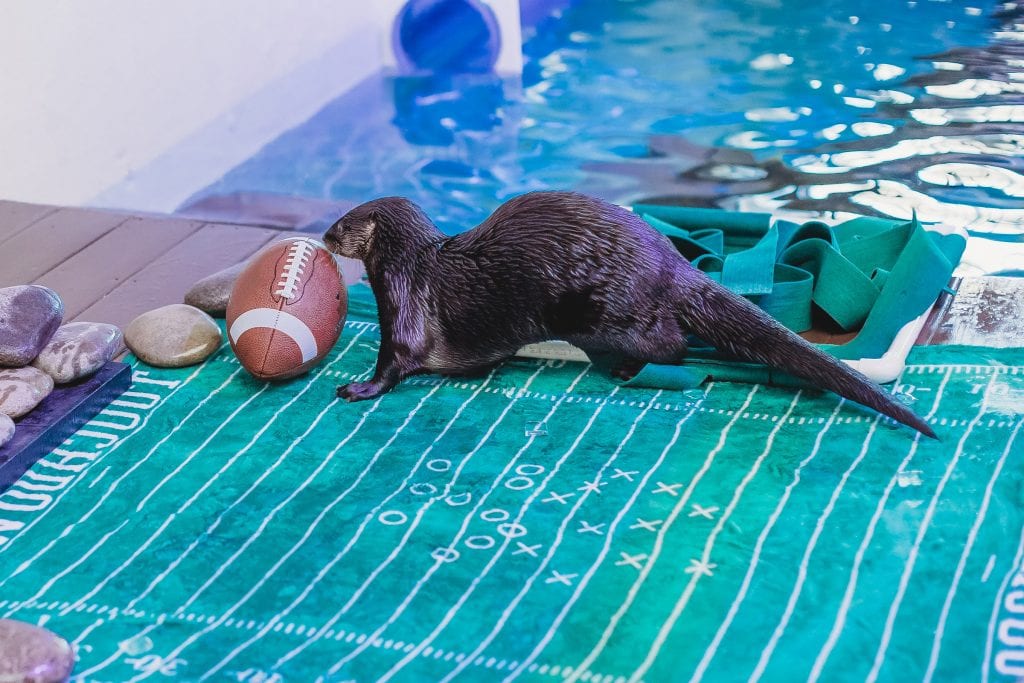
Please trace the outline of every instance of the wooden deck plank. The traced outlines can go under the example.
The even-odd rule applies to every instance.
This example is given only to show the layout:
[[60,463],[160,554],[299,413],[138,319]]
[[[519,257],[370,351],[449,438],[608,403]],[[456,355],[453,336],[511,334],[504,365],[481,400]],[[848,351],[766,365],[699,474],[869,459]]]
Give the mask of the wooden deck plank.
[[10,237],[0,245],[0,287],[30,283],[59,265],[98,239],[129,219],[129,215],[111,212],[85,209],[59,209],[34,222],[30,227]]
[[197,280],[246,259],[268,242],[283,237],[280,231],[266,228],[213,224],[207,224],[168,250],[162,255],[119,284],[103,297],[76,315],[75,319],[96,322],[107,322],[123,327],[141,313],[168,304],[182,302],[185,293]]
[[65,305],[65,319],[72,320],[115,288],[203,226],[199,222],[151,217],[132,217],[102,236],[48,272],[36,279],[33,283],[48,286],[61,296]]
[[58,210],[57,207],[42,205],[0,200],[0,244],[13,235],[18,233],[35,222]]

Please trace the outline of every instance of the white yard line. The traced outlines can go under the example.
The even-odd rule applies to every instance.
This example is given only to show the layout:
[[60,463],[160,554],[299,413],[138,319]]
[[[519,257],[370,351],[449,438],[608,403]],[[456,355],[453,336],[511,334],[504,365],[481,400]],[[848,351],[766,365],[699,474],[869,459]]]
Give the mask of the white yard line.
[[[163,406],[167,404],[171,397],[186,386],[202,372],[204,368],[212,367],[212,363],[208,361],[202,364],[168,394],[161,402],[148,412],[136,429],[119,441],[93,461],[89,467],[93,468],[145,428],[152,416]],[[17,535],[0,547],[0,555],[15,545],[18,538],[30,536],[29,531],[54,509],[58,507],[60,502],[75,486],[87,477],[81,476],[72,481],[70,485],[60,493],[52,503],[20,531]],[[48,550],[58,539],[53,539],[50,543],[28,561],[30,563]],[[17,571],[0,579],[0,587],[8,580],[27,567],[22,565]],[[67,526],[60,537],[66,536],[74,528],[74,524]],[[191,413],[176,425],[176,430],[190,417]],[[120,481],[129,474],[131,469],[113,484],[115,488]],[[81,523],[86,518],[82,518],[76,523]]]
[[[494,565],[490,562],[482,572],[475,577],[470,585],[447,611],[443,619],[435,627],[426,639],[420,641],[415,648],[408,653],[379,679],[378,683],[384,683],[389,680],[424,650],[447,626],[456,615]],[[528,580],[523,592],[525,593],[547,565],[551,555],[561,542],[567,525],[584,500],[589,496],[589,490],[579,497],[568,515],[563,521],[556,534],[555,540],[540,567]],[[649,411],[660,395],[660,390],[647,404],[634,420],[625,438],[621,440],[610,459],[600,469],[594,481],[599,482],[604,471],[618,455],[631,438],[638,424]],[[467,530],[476,510],[481,506],[485,498],[481,498],[477,506],[465,518],[459,532],[448,547],[454,548]],[[513,460],[494,481],[485,496],[494,491],[519,457],[518,453]],[[496,562],[503,553],[508,544],[507,539],[492,558]],[[496,626],[495,635],[501,626]],[[438,567],[437,562],[431,569]]]
[[[868,681],[875,681],[883,664],[901,602],[906,592],[920,548],[938,504],[939,499],[960,458],[969,435],[980,421],[988,406],[989,395],[999,374],[993,372],[987,385],[977,414],[967,427],[935,491],[926,511],[903,571],[896,595],[890,607],[880,643],[876,652],[872,668],[868,676]],[[820,652],[819,659],[823,657]]]
[[[508,682],[513,680],[529,669],[555,635],[565,618],[582,595],[594,575],[604,562],[610,550],[614,537],[619,525],[632,508],[639,496],[647,487],[651,478],[661,466],[672,448],[678,440],[683,426],[697,411],[697,405],[678,421],[671,437],[654,462],[641,479],[628,500],[609,525],[603,545],[596,558],[580,580],[572,594],[541,638],[530,652],[504,680]],[[712,384],[707,387],[706,395],[712,389]],[[612,463],[610,459],[602,470]]]
[[[141,459],[113,483],[99,501],[74,524],[68,526],[62,533],[57,536],[30,558],[24,562],[4,580],[0,582],[0,586],[8,579],[26,570],[61,539],[70,534],[77,524],[84,523],[109,497],[121,481],[144,462],[164,443],[169,439],[172,434],[208,400],[229,384],[239,371],[236,371],[201,403],[173,430],[150,449],[146,456]],[[88,551],[79,557],[45,583],[34,595],[20,604],[24,604],[34,602],[44,595],[56,582],[76,569],[93,555],[106,541],[127,524],[130,518],[126,519],[112,531],[102,536],[99,542],[91,546]],[[9,617],[17,611],[17,608],[8,611],[5,617]]]
[[[307,427],[306,431],[292,442],[289,446],[249,487],[246,491],[226,508],[221,511],[218,516],[202,535],[196,537],[185,550],[161,572],[141,594],[128,603],[126,609],[132,608],[145,597],[198,546],[199,542],[213,533],[229,512],[246,499],[271,473],[275,471],[293,450],[312,430],[338,401],[332,400],[320,413],[312,424]],[[365,329],[359,331],[338,356],[321,370],[292,398],[274,412],[267,422],[263,425],[243,448],[239,450],[187,500],[179,508],[177,514],[184,512],[238,460],[260,441],[265,433],[279,418],[292,405],[352,349]],[[175,613],[182,613],[213,581],[209,580],[177,609]],[[221,565],[215,574],[214,579],[223,572],[225,566]]]
[[[219,671],[239,654],[261,638],[273,628],[307,597],[313,588],[326,573],[323,568],[314,581],[307,585],[305,589],[281,612],[276,615],[255,635],[240,645],[236,647],[210,669],[206,671],[200,680],[205,680]],[[420,466],[439,438],[439,435],[433,444],[424,451],[407,476],[391,495],[379,504],[375,509],[380,509],[391,499],[407,487],[409,479],[418,471]],[[409,418],[440,388],[440,384],[423,397]],[[294,552],[311,533],[327,510],[317,519],[300,542],[294,546],[291,552]],[[397,431],[392,437],[376,454],[373,459],[374,462],[380,455],[394,440],[398,433]],[[475,398],[491,379],[489,376],[474,395],[464,403],[463,407]],[[343,496],[334,500],[328,509],[341,502]],[[534,374],[527,383],[543,370],[542,366]],[[375,514],[369,516],[364,522],[376,516]],[[355,486],[351,486],[345,493],[352,490]],[[369,582],[364,582],[363,591]],[[328,566],[333,566],[333,562]]]
[[98,548],[127,524],[130,520],[126,518],[112,530],[103,535],[96,544],[90,547],[88,551],[51,578],[45,583],[29,598],[16,604],[4,614],[4,618],[9,618],[22,608],[34,604],[59,580],[72,572],[93,555]]
[[[227,562],[221,565],[216,574],[201,587],[179,610],[184,610],[206,587],[210,585],[246,551],[262,533],[279,512],[298,496],[329,463],[329,459],[325,457],[301,485],[293,490],[288,496],[272,509],[257,529],[232,555]],[[215,620],[204,628],[193,634],[178,646],[173,649],[168,657],[177,657],[203,636],[219,627],[255,594],[287,559],[300,547],[296,544],[238,600]],[[438,385],[422,397],[385,445],[378,450],[372,462],[376,462],[383,451],[393,443],[423,406],[442,386]],[[294,441],[288,451],[307,436],[321,419],[340,400],[336,398],[317,417],[304,434]],[[379,398],[373,409],[381,402]],[[337,448],[332,451],[332,455],[337,452]]]
[[[878,502],[855,554],[849,578],[837,613],[823,649],[830,654],[845,627],[848,614],[851,608],[859,579],[860,568],[883,514],[889,498],[898,483],[901,473],[905,472],[916,454],[922,436],[919,432],[914,437],[906,455],[899,464],[890,478]],[[952,374],[952,370],[947,370],[936,392],[931,408],[925,418],[929,422],[939,409],[944,392]]]
[[91,632],[104,623],[104,619],[97,619],[90,625],[83,630],[75,640],[71,644],[76,650],[81,643]]
[[[602,402],[598,406],[566,452],[557,460],[544,479],[525,500],[511,524],[511,528],[516,528],[520,523],[534,500],[546,489],[547,485],[559,471],[561,466],[575,451],[606,406],[607,402]],[[487,637],[449,673],[442,679],[442,683],[449,681],[471,663],[487,646],[503,625],[519,601],[515,600],[504,610],[495,627]],[[501,557],[511,541],[511,535],[505,535],[505,539],[499,549],[492,557],[476,581],[483,578],[497,562]],[[450,610],[450,616],[446,614],[448,622],[454,617],[454,610]],[[620,387],[615,387],[609,396],[613,396]]]
[[[60,612],[60,616],[65,616],[90,599],[106,586],[109,582],[125,569],[147,549],[184,509],[182,506],[178,511],[167,516],[159,528],[145,541],[129,557],[84,595]],[[217,435],[228,424],[257,397],[266,389],[265,385],[244,402],[224,421],[217,428],[199,447],[192,452],[172,474],[176,473]],[[171,475],[167,476],[157,487],[168,481]],[[136,510],[140,511],[145,500],[139,504]]]
[[[329,563],[322,568],[313,581],[308,584],[299,597],[304,599],[313,589],[349,551],[354,546],[370,523],[374,520],[385,505],[404,490],[427,456],[460,418],[467,407],[484,391],[489,380],[490,376],[460,406],[446,425],[422,453],[403,481],[383,500],[374,507],[366,516],[346,545]],[[272,668],[276,669],[302,652],[310,645],[319,640],[343,615],[353,601],[350,600],[316,631],[314,635],[278,659]],[[521,390],[516,390],[513,402],[521,396]],[[543,366],[531,377],[530,381],[542,370]],[[295,606],[289,606],[289,611]]]
[[[489,489],[485,491],[464,519],[456,538],[446,548],[453,548],[461,538],[475,514],[502,480],[507,473],[517,462],[519,458],[533,443],[537,436],[536,428],[527,441],[508,462],[502,472],[494,481]],[[369,637],[369,643],[377,637],[400,616],[423,587],[444,562],[437,559],[424,575],[420,577],[398,606],[385,622],[382,628],[378,628],[376,632]],[[545,417],[541,420],[537,427],[544,426],[565,400],[567,394],[573,391],[590,369],[588,365],[574,380],[566,391],[566,395],[557,400]]]
[[598,641],[578,665],[573,667],[573,673],[570,677],[570,682],[579,679],[578,672],[587,671],[604,650],[624,615],[629,611],[639,592],[660,556],[668,529],[686,506],[697,484],[710,469],[717,454],[723,449],[729,434],[749,405],[760,385],[754,385],[748,393],[744,402],[723,429],[716,444],[708,453],[703,463],[658,531],[650,556],[626,595],[625,599],[610,619]]
[[993,490],[1014,442],[1024,422],[1023,418],[1017,424],[1010,436],[986,487],[981,505],[977,513],[960,556],[955,572],[953,581],[947,593],[935,632],[927,669],[923,681],[931,681],[934,676],[940,653],[946,622],[969,556],[977,537],[978,533],[987,513]]
[[[359,331],[337,357],[316,373],[296,395],[275,411],[271,417],[256,433],[249,442],[222,466],[215,476],[205,482],[203,486],[184,504],[179,509],[179,513],[192,504],[206,488],[210,485],[239,458],[253,447],[282,414],[313,386],[320,378],[324,376],[335,363],[339,362],[354,345],[363,331]],[[209,536],[217,527],[228,513],[241,502],[268,476],[277,468],[291,450],[285,451],[244,493],[222,512],[204,534],[196,538],[180,556],[152,582],[143,595],[147,594],[182,561],[198,544],[201,538]],[[183,611],[199,594],[195,592],[188,602],[178,608]],[[137,596],[128,606],[136,604],[143,596]],[[201,402],[192,412],[202,406]],[[236,372],[228,380],[235,376]]]
[[[720,516],[705,544],[700,560],[703,567],[708,565],[715,542],[738,505],[746,488],[757,474],[762,464],[772,450],[777,435],[796,406],[801,394],[799,390],[789,405],[786,412],[770,432],[763,450],[755,460],[750,469],[740,482],[727,506]],[[663,623],[642,662],[634,671],[629,680],[634,683],[642,680],[654,662],[679,618],[687,606],[704,572],[694,571],[669,616]]]
[[[308,527],[303,535],[281,559],[263,575],[259,583],[261,585],[273,575],[287,559],[300,549],[313,534],[320,522],[360,484],[377,462],[385,449],[381,448],[374,455],[352,483],[326,507],[322,510]],[[213,673],[232,659],[254,642],[258,641],[271,630],[305,599],[310,590],[308,586],[284,611],[275,615],[251,638],[236,648],[217,664],[215,668],[205,673],[204,678]],[[331,452],[326,458],[331,459],[362,427],[367,419],[380,405],[382,398],[378,398],[355,427]]]
[[[61,616],[66,615],[100,591],[105,585],[128,567],[153,543],[174,520],[194,503],[241,455],[244,451],[237,453],[224,464],[213,477],[208,478],[200,488],[172,514],[166,517],[161,525],[120,565],[88,593],[61,612]],[[182,462],[177,468],[170,473],[138,504],[136,511],[141,511],[145,503],[155,491],[183,469],[184,465],[200,452],[253,401],[263,393],[271,384],[265,383],[261,388],[241,404],[195,449]],[[155,578],[143,593],[135,598],[125,608],[131,609],[163,580],[186,555],[182,555],[167,569]],[[324,368],[312,381],[318,379],[328,368],[348,353],[363,332],[358,332],[334,361]],[[230,383],[241,370],[234,373],[212,394],[203,403]]]
[[[329,674],[335,672],[362,652],[402,614],[415,596],[421,585],[418,581],[390,616],[361,644],[338,660],[328,671]],[[417,525],[424,514],[434,502],[447,494],[451,487],[461,474],[462,470],[469,460],[492,434],[498,423],[503,419],[512,406],[511,403],[492,425],[485,437],[469,455],[461,461],[452,479],[441,496],[432,497],[418,512],[412,526]],[[571,391],[576,385],[590,370],[591,366],[587,365],[584,369],[576,378],[567,391]],[[406,543],[411,531],[402,538],[402,544]],[[517,393],[514,402],[521,396]],[[393,559],[395,552],[388,559]]]
[[846,483],[865,456],[881,418],[880,413],[872,423],[858,454],[844,472],[832,493],[826,506],[820,515],[806,547],[799,566],[797,580],[787,602],[784,612],[771,637],[768,644],[762,652],[756,667],[749,680],[752,683],[760,680],[769,661],[793,614],[807,577],[809,562],[826,524],[836,505]]
[[691,677],[690,681],[699,681],[704,675],[745,599],[754,575],[758,567],[763,549],[768,537],[778,521],[795,487],[799,484],[803,470],[812,462],[818,453],[824,437],[834,423],[846,400],[840,399],[827,421],[819,431],[810,454],[798,465],[792,480],[787,486],[756,542],[751,561],[737,593],[725,618],[719,626],[713,639]]
[[981,683],[988,683],[993,655],[992,651],[995,638],[996,624],[1000,609],[1003,604],[1005,591],[1012,581],[1018,583],[1015,578],[1021,570],[1024,559],[1024,527],[1022,527],[1016,552],[1009,569],[1001,582],[994,599],[986,634],[985,653],[982,668]]

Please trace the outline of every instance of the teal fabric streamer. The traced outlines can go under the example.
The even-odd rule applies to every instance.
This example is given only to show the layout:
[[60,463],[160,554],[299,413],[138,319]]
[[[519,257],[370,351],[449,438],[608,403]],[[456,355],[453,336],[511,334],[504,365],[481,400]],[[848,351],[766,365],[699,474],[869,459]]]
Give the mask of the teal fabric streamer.
[[[738,294],[744,295],[795,333],[810,329],[815,311],[830,318],[841,331],[858,332],[852,341],[842,345],[820,345],[839,359],[876,358],[884,354],[902,327],[926,311],[945,288],[966,246],[963,237],[926,231],[915,217],[909,221],[859,216],[832,227],[816,219],[799,224],[762,213],[742,213],[695,207],[637,205],[634,210],[669,239],[694,266]],[[694,387],[707,380],[792,384],[796,381],[763,368],[717,356],[713,359],[688,357],[681,366],[647,366],[626,385],[667,388]]]

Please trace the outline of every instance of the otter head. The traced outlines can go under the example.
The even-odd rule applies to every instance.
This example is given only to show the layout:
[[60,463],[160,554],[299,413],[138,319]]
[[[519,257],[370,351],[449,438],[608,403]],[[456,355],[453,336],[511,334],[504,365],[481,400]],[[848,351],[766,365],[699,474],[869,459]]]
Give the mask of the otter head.
[[372,209],[365,204],[352,209],[330,227],[324,235],[323,241],[329,250],[342,256],[360,260],[364,260],[368,257],[375,232],[377,228],[377,217]]
[[352,209],[334,224],[324,235],[324,243],[334,253],[366,262],[370,259],[378,260],[390,254],[405,254],[410,249],[436,241],[438,237],[444,237],[431,222],[429,218],[410,200],[400,197],[385,197],[367,202]]

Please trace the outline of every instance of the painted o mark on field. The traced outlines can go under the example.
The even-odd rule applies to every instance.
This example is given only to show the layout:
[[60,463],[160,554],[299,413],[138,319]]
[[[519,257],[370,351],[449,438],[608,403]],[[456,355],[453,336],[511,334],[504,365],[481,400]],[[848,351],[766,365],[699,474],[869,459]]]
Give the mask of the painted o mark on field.
[[449,496],[445,498],[445,502],[449,505],[454,507],[468,504],[472,499],[472,495],[469,491],[453,496]]
[[425,482],[420,482],[410,486],[409,491],[415,495],[430,495],[436,492],[437,488],[432,484]]
[[497,528],[498,533],[510,539],[522,536],[527,533],[526,527],[521,524],[512,522],[514,523],[499,524]]
[[520,464],[516,469],[517,474],[529,477],[530,476],[535,476],[543,473],[545,469],[542,465],[536,464]]
[[400,525],[406,523],[408,518],[406,514],[400,511],[395,510],[391,510],[380,513],[378,520],[385,525]]
[[481,519],[488,522],[502,522],[508,519],[510,515],[506,510],[500,509],[490,509],[480,514]]
[[466,546],[475,549],[488,549],[494,546],[495,542],[493,537],[482,535],[474,536],[466,538],[465,542]]
[[436,472],[443,472],[448,471],[451,467],[451,461],[446,459],[435,459],[428,461],[426,465],[429,470]]
[[531,478],[523,476],[518,476],[510,479],[505,482],[505,487],[511,490],[524,490],[533,487],[535,483]]
[[445,547],[438,547],[430,554],[434,559],[441,562],[453,562],[459,559],[460,553],[453,548]]

